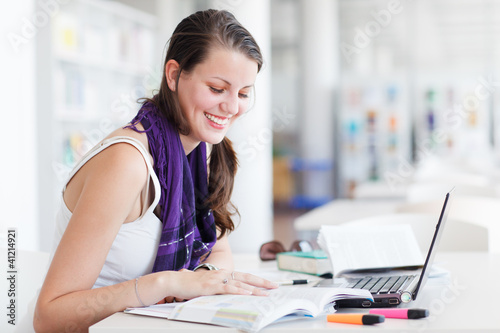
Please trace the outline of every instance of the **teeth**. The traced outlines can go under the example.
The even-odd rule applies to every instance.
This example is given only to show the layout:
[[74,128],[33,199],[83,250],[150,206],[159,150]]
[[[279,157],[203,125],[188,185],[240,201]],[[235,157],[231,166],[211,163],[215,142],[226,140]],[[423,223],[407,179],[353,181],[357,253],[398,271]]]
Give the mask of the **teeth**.
[[210,120],[220,125],[223,125],[227,124],[228,120],[228,118],[222,119],[214,116],[207,113],[204,113],[205,116]]

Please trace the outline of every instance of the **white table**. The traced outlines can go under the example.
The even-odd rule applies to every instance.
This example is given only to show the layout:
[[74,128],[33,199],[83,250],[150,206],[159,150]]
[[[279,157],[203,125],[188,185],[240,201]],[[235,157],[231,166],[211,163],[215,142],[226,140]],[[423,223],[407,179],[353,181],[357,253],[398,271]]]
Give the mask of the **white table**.
[[377,181],[371,181],[360,183],[357,185],[354,191],[353,198],[359,200],[388,200],[392,199],[405,200],[407,195],[407,184],[397,184],[397,186],[391,187],[387,181],[383,180]]
[[298,217],[294,221],[294,227],[298,232],[305,231],[318,231],[322,225],[335,225],[362,218],[395,213],[397,207],[405,201],[396,199],[388,200],[362,200],[338,199],[314,209]]
[[[326,317],[296,321],[268,326],[260,332],[365,332],[369,331],[414,332],[500,332],[500,313],[499,309],[500,289],[495,286],[500,275],[500,254],[491,254],[484,252],[454,252],[452,253],[438,253],[435,262],[451,272],[450,283],[446,284],[430,279],[416,301],[411,303],[411,307],[422,307],[430,310],[430,316],[424,319],[414,320],[386,319],[385,323],[373,326],[367,326],[331,323],[326,322]],[[168,320],[121,313],[117,313],[90,327],[90,333],[155,332],[163,332],[167,331],[178,332],[239,332],[234,329],[208,325],[172,321]],[[268,272],[273,263],[260,263],[255,256],[235,256],[239,266],[249,270],[262,269]],[[343,309],[339,312],[367,312],[362,309]]]

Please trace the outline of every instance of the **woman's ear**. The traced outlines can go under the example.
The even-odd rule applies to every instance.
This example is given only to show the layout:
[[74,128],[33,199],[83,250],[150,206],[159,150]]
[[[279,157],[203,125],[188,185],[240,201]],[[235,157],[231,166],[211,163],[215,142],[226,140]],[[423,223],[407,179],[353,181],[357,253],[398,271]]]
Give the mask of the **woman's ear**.
[[176,90],[177,79],[179,72],[179,68],[180,68],[179,64],[176,60],[172,59],[171,59],[166,63],[165,68],[165,74],[167,82],[167,84],[170,90],[175,92]]

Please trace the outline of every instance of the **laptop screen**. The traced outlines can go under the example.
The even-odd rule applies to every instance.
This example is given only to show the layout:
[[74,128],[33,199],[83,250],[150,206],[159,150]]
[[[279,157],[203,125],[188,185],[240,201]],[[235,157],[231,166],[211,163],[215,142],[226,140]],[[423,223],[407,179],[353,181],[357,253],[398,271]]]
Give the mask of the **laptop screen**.
[[440,239],[443,233],[444,225],[446,221],[449,212],[449,208],[451,203],[450,198],[453,189],[445,195],[445,199],[438,222],[436,226],[435,232],[428,252],[424,266],[422,270],[420,278],[413,294],[413,301],[417,298],[418,291],[424,286],[427,281],[429,274],[430,269],[432,265]]

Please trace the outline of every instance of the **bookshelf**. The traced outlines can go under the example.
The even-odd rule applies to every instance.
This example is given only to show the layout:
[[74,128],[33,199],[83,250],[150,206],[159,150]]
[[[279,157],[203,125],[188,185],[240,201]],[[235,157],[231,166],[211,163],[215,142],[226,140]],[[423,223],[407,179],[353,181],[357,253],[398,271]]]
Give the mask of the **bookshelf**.
[[[494,13],[500,9],[499,4],[486,0],[458,4],[448,0],[411,2],[395,9],[387,1],[359,1],[339,0],[340,39],[344,46],[341,62],[342,94],[339,103],[340,122],[337,131],[341,136],[338,154],[341,196],[349,196],[357,185],[379,185],[394,194],[400,192],[395,188],[400,184],[402,189],[411,180],[416,167],[428,157],[435,155],[444,158],[485,161],[497,163],[499,147],[495,128],[498,117],[498,92],[491,83],[498,71],[498,45],[494,42],[500,23]],[[344,45],[357,46],[357,49],[349,49]]]
[[152,90],[158,88],[161,76],[158,69],[154,67],[157,20],[155,16],[115,1],[76,0],[61,6],[46,28],[40,30],[37,40],[37,62],[38,108],[37,112],[39,177],[40,222],[41,226],[40,246],[43,251],[51,251],[54,217],[60,201],[60,192],[69,172],[75,164],[88,150],[111,132],[131,119],[137,111],[136,99],[152,95]]

